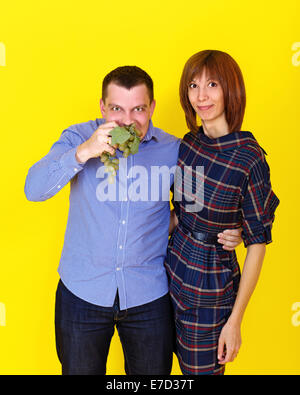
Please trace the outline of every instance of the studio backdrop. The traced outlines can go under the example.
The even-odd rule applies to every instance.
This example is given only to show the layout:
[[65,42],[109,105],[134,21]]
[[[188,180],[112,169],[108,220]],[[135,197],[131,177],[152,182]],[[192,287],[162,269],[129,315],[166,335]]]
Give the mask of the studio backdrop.
[[[268,247],[260,279],[245,314],[242,329],[242,346],[236,361],[227,365],[226,374],[300,374],[300,261],[299,257],[300,145],[300,0],[270,1],[253,0],[177,1],[172,0],[143,2],[135,0],[123,1],[75,0],[27,1],[18,0],[14,2],[2,1],[0,8],[0,49],[1,209],[0,322],[0,374],[61,374],[55,347],[54,322],[55,293],[58,280],[57,269],[63,244],[68,212],[69,184],[50,200],[38,203],[27,201],[24,192],[25,180],[29,167],[47,154],[64,129],[71,125],[101,117],[99,105],[102,79],[110,70],[123,65],[136,65],[146,70],[154,80],[154,91],[157,104],[152,120],[155,125],[180,138],[188,131],[180,104],[178,91],[180,76],[185,62],[192,54],[205,49],[218,49],[229,53],[240,65],[246,83],[247,103],[243,129],[252,132],[266,152],[274,191],[280,199],[273,230],[273,242]],[[124,363],[121,345],[116,331],[112,341],[107,368],[107,374],[124,374]],[[237,249],[239,261],[243,262],[246,252],[242,244]],[[181,374],[175,355],[172,374]]]

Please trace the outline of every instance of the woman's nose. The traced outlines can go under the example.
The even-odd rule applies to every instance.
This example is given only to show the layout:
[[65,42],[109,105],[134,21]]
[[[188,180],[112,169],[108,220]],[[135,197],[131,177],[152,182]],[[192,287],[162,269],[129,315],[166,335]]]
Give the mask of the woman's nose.
[[198,100],[200,101],[204,101],[208,99],[208,95],[206,90],[204,89],[199,89],[198,92]]

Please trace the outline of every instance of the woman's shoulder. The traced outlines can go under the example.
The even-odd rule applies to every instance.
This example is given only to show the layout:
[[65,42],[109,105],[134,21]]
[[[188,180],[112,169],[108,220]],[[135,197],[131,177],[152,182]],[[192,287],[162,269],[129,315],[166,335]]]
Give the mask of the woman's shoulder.
[[193,141],[195,138],[195,133],[191,131],[190,131],[186,133],[185,133],[182,139],[182,141],[188,141],[192,139]]
[[181,138],[179,151],[190,149],[192,147],[198,148],[198,145],[195,132],[190,131],[186,133],[185,133],[183,137]]
[[260,145],[254,137],[252,133],[251,134],[252,138],[249,139],[245,144],[241,145],[237,151],[237,156],[242,160],[249,170],[255,166],[263,166],[267,165],[266,156],[267,154],[263,147]]

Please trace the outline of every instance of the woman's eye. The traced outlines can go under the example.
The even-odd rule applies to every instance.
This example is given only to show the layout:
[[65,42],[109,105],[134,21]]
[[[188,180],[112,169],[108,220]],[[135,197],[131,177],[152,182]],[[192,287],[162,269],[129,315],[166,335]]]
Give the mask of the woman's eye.
[[189,88],[193,88],[191,89],[196,88],[197,85],[194,83],[190,83],[189,86]]
[[209,85],[211,87],[216,87],[217,85],[218,84],[214,82],[210,82]]

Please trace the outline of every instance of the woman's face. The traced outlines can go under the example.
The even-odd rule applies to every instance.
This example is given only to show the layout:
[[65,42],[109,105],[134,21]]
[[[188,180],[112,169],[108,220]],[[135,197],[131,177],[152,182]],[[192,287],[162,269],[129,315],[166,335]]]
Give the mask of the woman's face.
[[205,124],[212,124],[216,122],[222,120],[226,122],[223,91],[221,86],[218,80],[212,79],[209,74],[208,75],[205,68],[201,75],[195,76],[193,80],[189,83],[188,90],[188,94],[189,100],[193,108],[197,114]]

